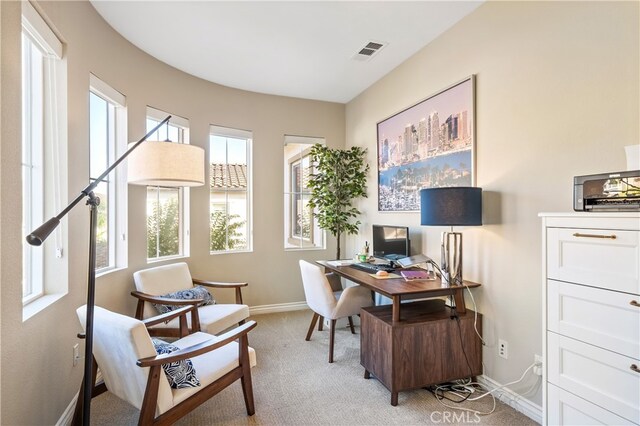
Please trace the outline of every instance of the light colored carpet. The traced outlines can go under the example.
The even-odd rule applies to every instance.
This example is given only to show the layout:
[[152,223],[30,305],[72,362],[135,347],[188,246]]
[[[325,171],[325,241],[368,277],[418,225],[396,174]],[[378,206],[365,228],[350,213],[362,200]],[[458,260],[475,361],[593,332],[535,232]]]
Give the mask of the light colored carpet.
[[[296,311],[255,316],[258,325],[249,335],[249,343],[256,351],[258,365],[252,369],[256,414],[250,418],[246,414],[240,382],[236,382],[182,419],[177,425],[417,425],[440,424],[535,425],[534,421],[499,401],[493,414],[480,417],[444,407],[427,390],[400,392],[398,407],[390,406],[390,392],[374,378],[365,381],[359,355],[359,327],[353,336],[348,329],[337,329],[334,363],[328,364],[328,331],[314,331],[311,341],[306,342],[304,338],[312,315],[310,311]],[[94,399],[91,408],[91,425],[133,425],[137,423],[138,411],[109,392]],[[492,405],[489,397],[460,406],[489,412]]]

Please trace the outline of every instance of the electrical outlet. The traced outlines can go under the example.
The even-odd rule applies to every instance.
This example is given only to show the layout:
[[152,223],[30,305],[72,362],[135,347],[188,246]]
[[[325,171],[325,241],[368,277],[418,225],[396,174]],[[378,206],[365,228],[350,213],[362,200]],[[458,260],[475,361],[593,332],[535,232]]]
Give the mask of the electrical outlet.
[[73,347],[73,366],[76,366],[79,360],[79,344],[75,344]]
[[498,355],[504,359],[508,359],[508,342],[502,339],[498,339]]
[[534,357],[534,361],[535,365],[533,368],[533,373],[538,376],[542,376],[543,361],[541,356],[535,353]]

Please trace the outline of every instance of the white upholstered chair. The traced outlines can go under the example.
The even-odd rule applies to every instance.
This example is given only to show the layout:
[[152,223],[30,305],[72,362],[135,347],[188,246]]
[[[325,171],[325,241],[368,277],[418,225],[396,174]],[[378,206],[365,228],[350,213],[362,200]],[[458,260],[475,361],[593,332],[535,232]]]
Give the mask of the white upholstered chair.
[[[251,415],[255,413],[250,368],[256,365],[255,351],[248,346],[247,333],[257,325],[254,321],[250,321],[225,334],[218,336],[197,332],[173,342],[181,350],[169,354],[157,355],[145,323],[137,319],[118,314],[96,306],[94,313],[93,353],[107,389],[112,393],[140,410],[139,425],[172,424],[233,382],[241,379],[247,413]],[[187,358],[191,360],[201,386],[178,389],[171,388],[161,365]],[[194,308],[186,307],[157,317],[147,322],[152,323]],[[83,329],[86,323],[86,305],[76,309]]]
[[[182,262],[137,271],[133,274],[136,290],[130,294],[138,299],[138,303],[135,317],[140,320],[156,316],[160,313],[151,305],[155,303],[170,305],[182,306],[195,304],[193,300],[164,299],[157,297],[178,291],[192,288],[196,285],[201,285],[210,289],[235,289],[236,299],[236,304],[217,304],[202,306],[187,316],[187,326],[191,332],[201,331],[213,334],[217,334],[230,327],[240,324],[249,317],[249,307],[242,303],[242,297],[241,288],[247,286],[247,283],[229,283],[206,281],[192,278],[187,264]],[[162,323],[149,329],[150,334],[157,336],[166,336],[181,337],[189,333],[177,318],[166,324]]]
[[350,286],[339,292],[334,292],[328,279],[320,266],[300,259],[299,262],[307,305],[314,313],[305,340],[309,341],[315,327],[316,322],[320,319],[320,331],[323,318],[330,319],[329,363],[333,363],[333,358],[336,320],[347,317],[353,334],[354,330],[352,316],[359,314],[360,308],[372,305],[371,291],[361,286]]

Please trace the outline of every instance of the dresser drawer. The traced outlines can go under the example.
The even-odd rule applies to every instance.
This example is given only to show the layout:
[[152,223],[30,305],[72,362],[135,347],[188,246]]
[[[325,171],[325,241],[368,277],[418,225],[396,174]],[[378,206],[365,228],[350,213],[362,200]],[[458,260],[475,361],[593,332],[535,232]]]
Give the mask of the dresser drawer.
[[615,352],[640,360],[640,306],[634,306],[629,302],[634,301],[640,303],[640,297],[618,292],[591,287],[551,280],[547,280],[547,326],[548,330]]
[[547,278],[604,288],[639,295],[640,291],[640,232],[634,231],[570,228],[547,228]]
[[635,423],[640,423],[640,373],[631,370],[630,366],[634,364],[638,365],[638,360],[612,352],[551,332],[547,332],[547,377],[549,382],[584,399]]
[[547,390],[547,420],[546,424],[551,425],[633,425],[634,423],[598,406],[561,389],[549,383]]

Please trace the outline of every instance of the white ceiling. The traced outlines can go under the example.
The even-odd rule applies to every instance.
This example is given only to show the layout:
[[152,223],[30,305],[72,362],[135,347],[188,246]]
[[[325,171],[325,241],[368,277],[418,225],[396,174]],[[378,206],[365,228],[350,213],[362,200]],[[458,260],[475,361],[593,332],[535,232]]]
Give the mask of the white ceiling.
[[[411,56],[480,5],[483,1],[372,1],[288,1],[283,2],[257,1],[92,1],[93,6],[114,29],[139,48],[158,59],[189,74],[226,86],[262,93],[346,103]],[[352,58],[370,41],[388,43],[378,53],[367,61],[357,61]]]

